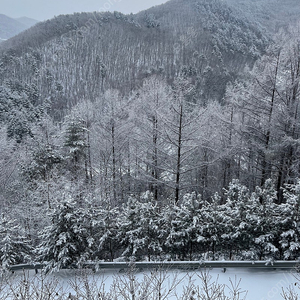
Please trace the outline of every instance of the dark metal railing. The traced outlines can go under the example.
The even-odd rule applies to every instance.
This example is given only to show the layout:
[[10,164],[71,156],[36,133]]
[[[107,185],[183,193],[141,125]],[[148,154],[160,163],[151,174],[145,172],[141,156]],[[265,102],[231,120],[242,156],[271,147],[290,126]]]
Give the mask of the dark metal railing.
[[[124,262],[108,262],[88,263],[84,263],[81,267],[95,270],[106,269],[125,269],[130,268],[133,266],[137,269],[157,269],[161,268],[170,269],[203,269],[222,268],[224,271],[228,268],[249,268],[253,269],[257,268],[274,269],[298,269],[300,265],[299,261],[232,261],[202,261],[198,262],[194,261],[166,261],[162,262],[136,262],[132,263]],[[38,270],[43,269],[44,265],[39,263],[35,264],[23,264],[11,266],[10,269],[12,271],[25,270]]]

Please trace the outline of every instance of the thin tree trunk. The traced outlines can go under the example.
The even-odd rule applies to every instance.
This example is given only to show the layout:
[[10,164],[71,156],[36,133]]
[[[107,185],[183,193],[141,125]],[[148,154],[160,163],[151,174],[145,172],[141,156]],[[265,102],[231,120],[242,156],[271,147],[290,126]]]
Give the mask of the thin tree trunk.
[[153,148],[154,146],[153,152],[153,156],[152,158],[153,162],[152,174],[152,178],[154,178],[153,190],[154,194],[154,200],[157,201],[158,199],[158,158],[157,139],[158,141],[157,133],[158,121],[156,117],[153,117]]
[[113,124],[112,127],[112,132],[111,130],[112,136],[112,168],[113,190],[113,195],[114,203],[116,204],[117,197],[116,186],[116,157],[115,140],[115,128]]
[[[272,91],[271,104],[269,114],[268,123],[268,127],[266,135],[265,150],[266,153],[269,150],[271,134],[271,123],[273,115],[274,106],[276,90],[277,80],[279,65],[280,58],[280,54],[279,52],[277,59],[275,73],[274,81],[274,85]],[[267,178],[270,174],[270,162],[267,161],[265,152],[264,154],[263,152],[262,169],[261,186],[263,186]]]
[[178,138],[177,158],[176,175],[176,182],[175,199],[175,203],[177,204],[179,200],[180,192],[180,184],[181,166],[181,159],[182,141],[182,132],[183,114],[183,106],[181,103],[180,109],[180,113]]

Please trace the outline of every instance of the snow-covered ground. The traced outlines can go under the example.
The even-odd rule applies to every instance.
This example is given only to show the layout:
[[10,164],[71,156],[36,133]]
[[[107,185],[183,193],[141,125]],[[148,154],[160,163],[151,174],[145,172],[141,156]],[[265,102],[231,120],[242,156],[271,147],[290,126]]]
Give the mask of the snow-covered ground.
[[[212,281],[216,281],[220,284],[225,284],[230,286],[230,278],[232,282],[237,282],[241,279],[239,286],[240,291],[248,291],[246,299],[249,300],[282,300],[281,294],[283,289],[284,289],[291,285],[297,289],[295,274],[293,270],[256,269],[248,269],[228,268],[225,273],[220,269],[216,269],[208,270]],[[92,280],[96,278],[100,278],[99,282],[104,282],[106,290],[109,290],[114,280],[118,280],[125,274],[117,271],[107,270],[103,270],[94,275],[90,275]],[[70,289],[70,282],[74,281],[75,276],[73,271],[62,270],[61,271],[47,276],[54,277],[58,280],[59,284],[63,286],[65,292],[69,293]],[[177,280],[184,278],[176,288],[177,295],[181,295],[183,291],[183,287],[188,284],[188,280],[187,271],[178,270],[180,271],[168,271],[168,278],[165,282],[167,286],[171,282],[173,277],[177,275]],[[200,285],[201,280],[199,278],[200,271],[190,271],[189,274],[193,276],[194,283]],[[143,272],[137,272],[136,277],[138,281],[142,281],[144,274],[150,274],[150,271],[145,271]],[[22,276],[22,272],[17,272],[16,276]],[[179,299],[174,296],[167,298],[170,299]],[[34,272],[29,275],[33,276]]]
[[294,285],[297,280],[295,278],[292,270],[277,270],[267,269],[269,270],[261,269],[228,269],[225,274],[216,269],[210,271],[210,274],[215,278],[219,277],[219,282],[221,283],[228,284],[230,278],[233,279],[241,279],[240,286],[241,290],[247,290],[248,292],[246,299],[251,300],[278,300],[283,299],[280,294],[282,293],[282,288],[286,288],[290,285]]

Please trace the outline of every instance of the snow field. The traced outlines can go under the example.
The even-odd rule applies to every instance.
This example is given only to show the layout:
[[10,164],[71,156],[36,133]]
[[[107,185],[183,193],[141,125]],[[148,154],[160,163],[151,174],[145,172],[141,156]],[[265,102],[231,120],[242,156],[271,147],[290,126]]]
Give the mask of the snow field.
[[[292,286],[298,291],[297,283],[298,281],[294,270],[254,269],[245,269],[229,268],[225,271],[220,269],[216,269],[197,271],[172,270],[166,271],[158,271],[153,281],[153,271],[147,270],[144,271],[140,270],[130,274],[122,270],[103,270],[99,271],[94,274],[90,272],[79,274],[79,271],[67,270],[62,270],[56,273],[49,274],[44,279],[40,272],[36,280],[40,282],[41,278],[55,289],[66,297],[54,297],[50,299],[68,299],[69,295],[79,294],[78,289],[84,290],[86,282],[89,282],[90,291],[104,291],[108,293],[113,289],[115,293],[119,293],[118,300],[124,299],[121,293],[129,292],[132,287],[140,294],[145,290],[154,294],[158,291],[152,290],[148,280],[152,277],[151,281],[155,286],[159,286],[162,282],[161,290],[166,300],[182,300],[187,292],[192,283],[201,290],[203,283],[203,274],[208,273],[209,285],[217,283],[215,286],[225,285],[225,294],[229,299],[266,300],[282,300],[282,290]],[[7,296],[7,289],[12,287],[16,290],[18,283],[24,281],[24,276],[31,281],[35,278],[34,270],[27,273],[20,271],[12,275],[9,280],[16,286],[7,284],[6,289],[0,290],[0,300],[9,300],[14,299],[13,295]],[[235,299],[232,295],[233,286],[239,294]],[[130,285],[130,277],[133,281],[134,285]],[[77,299],[86,299],[84,298],[74,298]]]

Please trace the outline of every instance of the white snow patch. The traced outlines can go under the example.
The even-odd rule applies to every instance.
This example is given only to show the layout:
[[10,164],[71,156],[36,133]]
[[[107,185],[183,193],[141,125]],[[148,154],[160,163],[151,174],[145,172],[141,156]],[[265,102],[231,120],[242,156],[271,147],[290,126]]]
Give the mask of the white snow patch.
[[[291,285],[294,286],[297,281],[294,275],[296,270],[276,270],[271,268],[269,269],[251,269],[229,268],[225,271],[220,269],[213,269],[209,270],[209,274],[212,276],[212,280],[216,281],[217,280],[219,284],[224,284],[230,287],[230,278],[233,282],[241,280],[239,287],[240,287],[240,291],[248,291],[246,299],[249,300],[282,300],[281,294],[283,290]],[[182,292],[184,286],[187,285],[188,280],[187,273],[192,274],[196,284],[200,284],[200,280],[197,276],[197,272],[199,275],[201,271],[185,271],[181,270],[175,271],[168,271],[169,278],[177,275],[178,278],[185,278],[177,287],[176,291],[179,296]],[[71,291],[69,286],[71,281],[74,280],[77,271],[63,270],[47,276],[56,278],[65,291]],[[124,275],[124,273],[110,270],[102,270],[95,273],[95,275],[91,275],[91,280],[99,277],[99,282],[105,282],[105,289],[109,290],[115,277]],[[151,271],[141,271],[136,274],[137,280],[142,280],[144,274],[149,274]],[[22,276],[24,272],[16,272],[17,277]],[[175,300],[176,296],[167,298],[170,300]],[[34,276],[34,272],[30,270],[30,276]]]

